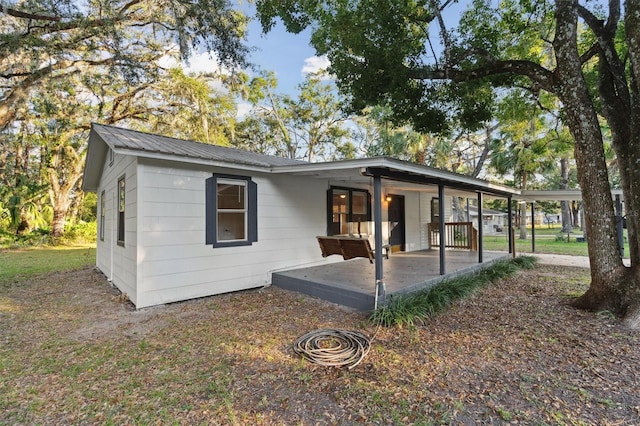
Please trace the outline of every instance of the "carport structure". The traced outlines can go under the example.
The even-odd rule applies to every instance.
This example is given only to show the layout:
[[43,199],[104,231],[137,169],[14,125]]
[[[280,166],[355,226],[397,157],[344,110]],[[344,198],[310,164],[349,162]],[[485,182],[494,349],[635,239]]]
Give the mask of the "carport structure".
[[[530,206],[530,210],[532,219],[532,253],[535,253],[535,206],[537,201],[582,201],[582,191],[578,189],[571,190],[524,190],[518,197],[519,201]],[[624,201],[621,189],[615,189],[611,191],[612,200],[614,203],[616,215],[616,225],[618,237],[618,242],[621,256],[624,256],[624,239],[623,235],[624,223]],[[584,235],[585,241],[589,241]]]

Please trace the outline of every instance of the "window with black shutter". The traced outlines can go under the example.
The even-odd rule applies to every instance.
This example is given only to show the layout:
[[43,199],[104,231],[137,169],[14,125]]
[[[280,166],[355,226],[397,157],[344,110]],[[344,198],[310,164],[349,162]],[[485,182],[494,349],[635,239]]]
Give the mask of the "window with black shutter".
[[223,247],[249,245],[257,241],[257,185],[249,177],[230,175],[214,175],[206,180],[206,244],[210,244],[214,247]]
[[106,201],[105,199],[106,193],[104,190],[101,192],[100,199],[100,204],[99,233],[99,237],[101,241],[104,241],[105,229],[105,223],[106,205]]
[[125,190],[125,176],[122,176],[118,181],[118,201],[117,234],[117,244],[123,246],[125,242],[125,209],[126,205],[125,198],[126,191]]

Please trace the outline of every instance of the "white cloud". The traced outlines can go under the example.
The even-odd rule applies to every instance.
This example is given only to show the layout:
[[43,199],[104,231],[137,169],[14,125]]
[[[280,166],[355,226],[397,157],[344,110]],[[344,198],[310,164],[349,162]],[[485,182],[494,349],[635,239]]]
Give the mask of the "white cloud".
[[249,115],[253,107],[250,103],[246,102],[239,102],[237,105],[237,111],[236,116],[238,119],[242,119]]
[[[203,52],[198,54],[192,55],[189,60],[189,64],[183,64],[184,69],[186,73],[214,73],[220,70],[221,68],[217,61],[215,54],[210,52]],[[223,68],[222,71],[224,74],[228,74],[227,70]]]
[[176,60],[174,56],[166,55],[164,55],[157,60],[157,65],[162,68],[166,69],[173,68],[177,67],[179,64]]
[[305,59],[304,64],[301,71],[303,75],[311,73],[316,73],[320,71],[325,70],[330,66],[330,60],[325,56],[313,56]]
[[[176,57],[177,53],[177,46],[176,49],[176,55],[166,55],[160,58],[157,62],[160,67],[168,69],[169,68],[179,67],[183,69],[186,74],[215,73],[221,69],[220,65],[217,63],[216,54],[209,52],[203,52],[191,55],[189,59],[188,63],[178,61]],[[223,74],[229,74],[226,69],[222,68]]]

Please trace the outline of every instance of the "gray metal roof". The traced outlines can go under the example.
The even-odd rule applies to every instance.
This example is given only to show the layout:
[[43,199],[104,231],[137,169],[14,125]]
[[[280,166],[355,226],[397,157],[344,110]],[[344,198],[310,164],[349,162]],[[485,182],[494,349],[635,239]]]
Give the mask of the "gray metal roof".
[[280,165],[292,165],[299,164],[304,162],[225,147],[157,135],[105,125],[93,124],[92,129],[115,152],[125,153],[151,157],[155,154],[220,162],[267,168]]
[[381,176],[389,182],[413,184],[417,189],[424,190],[425,186],[441,184],[449,187],[467,191],[477,191],[506,197],[519,195],[520,191],[513,188],[450,172],[387,157],[366,158],[319,163],[311,163],[213,145],[178,139],[105,125],[93,124],[89,137],[89,143],[83,179],[83,190],[97,191],[103,164],[110,148],[114,153],[153,159],[199,164],[209,166],[278,174],[299,175],[306,175],[330,180],[334,183],[370,183],[373,175]]

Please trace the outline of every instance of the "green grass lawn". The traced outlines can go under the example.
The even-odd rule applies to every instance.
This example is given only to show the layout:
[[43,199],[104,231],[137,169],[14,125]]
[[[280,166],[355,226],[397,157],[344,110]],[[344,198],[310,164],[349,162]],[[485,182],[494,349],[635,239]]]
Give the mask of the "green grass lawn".
[[[576,236],[582,236],[582,232],[577,230],[570,234],[567,242],[567,234],[562,234],[563,240],[558,239],[560,228],[550,228],[546,227],[535,229],[535,253],[542,253],[584,256],[588,256],[588,242],[576,242]],[[508,250],[508,241],[506,233],[498,235],[485,235],[483,239],[483,248],[486,250]],[[528,229],[528,235],[526,240],[519,239],[519,231],[515,230],[516,234],[515,243],[516,249],[516,253],[532,253],[531,229]],[[626,230],[625,233],[625,257],[628,257],[629,253],[628,243],[626,240]]]
[[95,264],[96,252],[95,246],[77,246],[69,247],[62,246],[58,247],[34,248],[0,251],[0,285],[18,282],[28,279],[38,274],[56,271],[65,271],[83,268]]

